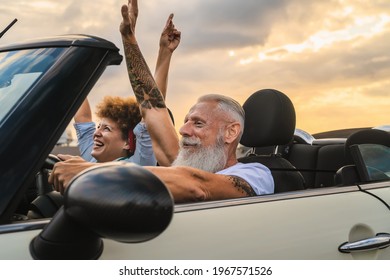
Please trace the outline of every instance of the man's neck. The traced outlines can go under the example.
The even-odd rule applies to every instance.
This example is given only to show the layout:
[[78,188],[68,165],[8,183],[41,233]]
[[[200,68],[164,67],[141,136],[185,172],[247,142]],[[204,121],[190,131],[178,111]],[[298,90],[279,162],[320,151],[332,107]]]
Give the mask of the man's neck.
[[238,163],[237,159],[235,158],[237,157],[233,157],[229,159],[228,160],[224,168],[225,169],[234,165]]

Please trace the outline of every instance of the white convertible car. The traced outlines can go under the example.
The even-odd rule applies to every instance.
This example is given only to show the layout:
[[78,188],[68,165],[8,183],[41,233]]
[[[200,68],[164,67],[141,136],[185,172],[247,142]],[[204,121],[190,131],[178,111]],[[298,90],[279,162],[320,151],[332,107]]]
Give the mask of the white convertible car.
[[250,151],[239,159],[243,162],[258,161],[270,167],[275,180],[275,194],[263,196],[198,203],[174,204],[171,195],[162,182],[142,167],[124,165],[120,163],[108,163],[81,173],[73,181],[64,196],[54,192],[47,182],[47,173],[56,161],[51,151],[90,90],[108,65],[118,65],[123,60],[117,47],[110,42],[93,36],[76,35],[55,37],[2,47],[0,53],[0,259],[260,259],[343,260],[358,259],[390,259],[390,135],[388,126],[329,132],[325,134],[312,135],[295,128],[295,111],[290,99],[283,93],[273,89],[262,89],[250,96],[243,106],[246,112],[246,127],[241,143]]

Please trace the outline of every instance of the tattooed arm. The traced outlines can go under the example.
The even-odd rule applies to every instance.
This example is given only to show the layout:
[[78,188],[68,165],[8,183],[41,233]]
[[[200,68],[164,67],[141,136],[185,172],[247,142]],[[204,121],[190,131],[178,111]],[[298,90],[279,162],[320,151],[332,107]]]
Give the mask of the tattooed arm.
[[[176,203],[189,202],[204,201],[234,198],[252,196],[256,195],[252,188],[247,181],[237,176],[217,174],[204,171],[190,167],[176,166],[178,167],[144,166],[153,173],[165,184],[172,194]],[[80,172],[99,163],[86,162],[79,157],[62,155],[58,155],[64,160],[56,164],[53,169],[49,178],[49,183],[54,185],[55,190],[63,193],[68,186],[73,177]]]
[[243,197],[252,196],[256,195],[251,186],[243,179],[237,176],[217,174],[204,171],[190,167],[176,166],[178,167],[146,167],[164,182],[172,194],[176,203],[187,202],[205,201]]
[[135,95],[137,100],[140,105],[141,113],[152,139],[153,149],[159,164],[163,166],[170,166],[176,157],[179,149],[179,140],[165,104],[164,98],[157,85],[145,60],[137,43],[135,35],[135,25],[138,14],[138,6],[136,0],[129,0],[128,5],[123,5],[121,10],[122,16],[122,21],[120,28],[129,78]]

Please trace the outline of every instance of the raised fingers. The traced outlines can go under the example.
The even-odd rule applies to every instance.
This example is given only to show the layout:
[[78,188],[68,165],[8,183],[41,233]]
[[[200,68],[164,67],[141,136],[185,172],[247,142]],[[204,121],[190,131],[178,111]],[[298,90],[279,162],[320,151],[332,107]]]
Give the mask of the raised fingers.
[[130,12],[136,17],[138,16],[138,11],[139,13],[138,6],[138,1],[136,0],[129,0],[128,3],[128,4],[130,8]]

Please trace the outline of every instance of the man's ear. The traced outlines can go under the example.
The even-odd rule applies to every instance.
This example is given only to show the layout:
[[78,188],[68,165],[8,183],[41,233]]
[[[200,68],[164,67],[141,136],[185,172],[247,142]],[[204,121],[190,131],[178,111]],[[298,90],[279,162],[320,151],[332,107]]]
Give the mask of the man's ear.
[[227,126],[225,132],[225,143],[227,143],[229,144],[233,142],[239,137],[241,129],[241,124],[240,126],[239,122],[234,122],[228,125]]

